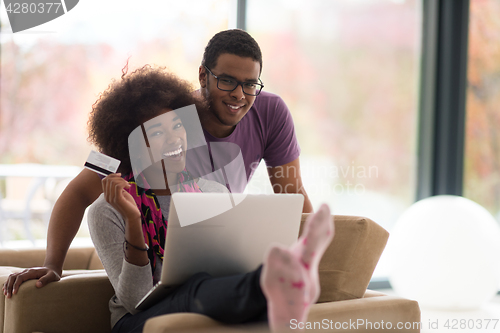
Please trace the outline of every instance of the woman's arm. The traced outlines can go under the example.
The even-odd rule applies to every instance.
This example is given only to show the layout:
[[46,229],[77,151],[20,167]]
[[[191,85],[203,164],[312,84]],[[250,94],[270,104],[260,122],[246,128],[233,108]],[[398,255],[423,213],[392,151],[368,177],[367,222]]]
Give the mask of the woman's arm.
[[3,288],[4,294],[9,298],[14,294],[16,294],[19,287],[23,282],[32,279],[39,279],[36,284],[37,287],[41,287],[51,282],[59,280],[62,273],[63,264],[69,247],[80,226],[85,210],[102,192],[101,180],[98,175],[89,170],[84,169],[71,181],[56,202],[52,211],[49,224],[47,239],[47,250],[44,267],[39,267],[28,269],[20,273],[12,274],[6,282]]
[[92,205],[89,211],[88,220],[90,233],[98,254],[114,289],[119,302],[129,313],[136,313],[135,306],[138,302],[153,286],[152,274],[147,252],[138,250],[131,246],[124,247],[125,238],[131,244],[137,247],[145,247],[139,210],[132,196],[123,189],[130,185],[118,175],[114,174],[107,177],[102,181],[104,194]]
[[112,207],[118,211],[125,223],[124,247],[125,257],[128,262],[134,265],[143,266],[149,263],[149,259],[145,250],[146,246],[144,242],[144,236],[142,230],[141,214],[133,198],[125,189],[129,188],[130,184],[122,178],[120,174],[111,174],[102,180],[102,186],[105,199]]

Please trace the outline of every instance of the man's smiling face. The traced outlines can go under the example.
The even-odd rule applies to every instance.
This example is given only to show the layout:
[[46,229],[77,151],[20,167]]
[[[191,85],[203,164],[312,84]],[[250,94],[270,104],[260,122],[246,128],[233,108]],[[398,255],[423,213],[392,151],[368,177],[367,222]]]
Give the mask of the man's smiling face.
[[[252,106],[256,97],[243,93],[242,86],[238,85],[233,91],[223,91],[217,88],[217,79],[202,66],[200,68],[200,83],[204,97],[210,102],[210,120],[204,126],[211,134],[217,137],[224,137],[230,134],[233,130],[236,124],[242,119]],[[241,57],[233,54],[225,53],[218,57],[215,67],[209,68],[212,73],[220,78],[228,78],[243,82],[251,82],[258,83],[258,79],[260,74],[260,63],[249,57]]]

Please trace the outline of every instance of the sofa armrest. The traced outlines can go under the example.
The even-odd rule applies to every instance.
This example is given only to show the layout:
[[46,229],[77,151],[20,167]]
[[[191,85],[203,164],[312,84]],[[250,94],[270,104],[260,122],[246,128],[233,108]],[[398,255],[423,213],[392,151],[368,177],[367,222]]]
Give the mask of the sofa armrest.
[[108,278],[104,272],[64,276],[60,281],[52,283],[42,288],[36,288],[34,279],[23,283],[15,296],[9,299],[5,299],[5,315],[4,332],[30,333],[35,331],[56,333],[61,332],[111,332],[110,314],[108,304],[114,292]]
[[334,330],[340,328],[342,332],[420,332],[421,326],[421,314],[418,302],[394,296],[389,296],[377,292],[373,293],[368,293],[367,297],[356,299],[316,304],[312,306],[307,321],[313,323],[317,322],[319,326],[327,322]]
[[[299,330],[304,324],[307,331],[319,332],[324,331],[363,332],[383,332],[387,333],[400,332],[420,332],[420,311],[418,302],[367,290],[364,298],[317,304],[312,306],[306,323],[292,322],[291,331]],[[218,333],[222,332],[235,333],[253,332],[258,333],[270,333],[267,325],[258,324],[252,325],[224,325],[204,315],[189,313],[179,313],[155,317],[148,320],[142,333],[149,333],[188,332],[193,333],[202,331],[208,333]]]

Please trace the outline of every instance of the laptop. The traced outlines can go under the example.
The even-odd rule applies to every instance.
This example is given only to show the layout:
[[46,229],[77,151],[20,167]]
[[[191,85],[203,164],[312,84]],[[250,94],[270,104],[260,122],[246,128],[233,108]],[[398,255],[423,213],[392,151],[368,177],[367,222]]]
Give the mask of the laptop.
[[301,194],[277,194],[263,195],[220,193],[174,193],[171,200],[162,267],[161,279],[152,289],[135,307],[139,310],[145,310],[161,300],[176,287],[198,272],[206,272],[215,277],[220,277],[249,272],[257,268],[263,261],[264,255],[270,246],[274,244],[289,246],[297,241],[304,199]]

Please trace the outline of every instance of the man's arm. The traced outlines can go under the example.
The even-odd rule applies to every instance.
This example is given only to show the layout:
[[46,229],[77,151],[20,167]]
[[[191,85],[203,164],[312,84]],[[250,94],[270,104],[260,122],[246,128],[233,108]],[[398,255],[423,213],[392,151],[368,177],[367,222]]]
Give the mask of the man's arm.
[[299,157],[293,161],[284,165],[275,167],[268,167],[268,172],[274,193],[298,193],[304,195],[304,200],[303,213],[309,213],[313,212],[313,207],[303,186],[300,169],[300,164]]
[[96,173],[87,169],[83,169],[68,185],[56,202],[52,211],[49,224],[47,240],[47,252],[44,266],[53,269],[58,273],[62,273],[62,268],[66,254],[73,239],[78,231],[82,221],[85,209],[97,199],[102,192],[101,180]]
[[68,249],[80,226],[85,210],[91,203],[95,201],[102,192],[101,180],[97,174],[85,168],[71,181],[56,202],[52,211],[49,224],[47,240],[47,250],[44,267],[32,268],[16,274],[12,274],[4,285],[4,294],[8,297],[16,293],[19,287],[24,281],[32,279],[40,279],[36,284],[39,288],[51,282],[59,280],[62,273],[62,268]]

